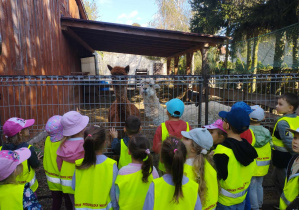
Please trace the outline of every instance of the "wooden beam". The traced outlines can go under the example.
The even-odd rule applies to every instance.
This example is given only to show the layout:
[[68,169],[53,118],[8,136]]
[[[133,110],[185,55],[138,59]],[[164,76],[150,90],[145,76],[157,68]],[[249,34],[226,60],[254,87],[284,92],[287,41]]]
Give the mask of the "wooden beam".
[[186,73],[184,74],[188,75],[191,75],[191,67],[193,55],[193,52],[188,52],[190,53],[186,53]]
[[163,38],[176,40],[181,41],[191,41],[195,43],[210,43],[223,44],[227,38],[225,37],[209,35],[205,35],[192,33],[174,31],[166,30],[156,29],[141,27],[137,27],[119,24],[108,23],[97,21],[87,21],[70,18],[62,17],[61,20],[61,24],[65,26],[73,27],[77,28],[94,30],[110,32],[115,33],[128,34],[142,36]]
[[72,30],[71,29],[67,27],[64,27],[62,28],[63,30],[64,31],[73,38],[80,44],[85,48],[92,53],[94,53],[95,50],[91,47],[83,40]]
[[171,58],[167,58],[167,75],[170,75],[171,71],[171,65],[170,67],[171,63]]
[[181,56],[188,53],[192,52],[192,53],[197,51],[201,49],[202,48],[204,44],[198,44],[200,45],[196,45],[195,47],[192,47],[188,49],[177,53],[170,56],[168,57],[174,57]]
[[174,75],[177,75],[178,73],[178,69],[179,57],[177,56],[178,57],[174,57]]
[[83,2],[80,0],[76,0],[76,4],[77,3],[80,14],[83,19],[88,20],[88,16],[85,10]]

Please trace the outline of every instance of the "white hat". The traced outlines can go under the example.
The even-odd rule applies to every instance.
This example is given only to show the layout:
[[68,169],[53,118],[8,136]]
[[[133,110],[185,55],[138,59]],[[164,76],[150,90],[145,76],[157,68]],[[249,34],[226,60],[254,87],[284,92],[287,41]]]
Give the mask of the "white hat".
[[203,148],[207,150],[211,150],[210,149],[213,145],[213,138],[209,131],[208,132],[207,128],[195,128],[188,132],[184,131],[181,131],[182,136],[183,136],[186,138],[191,139],[198,145]]
[[297,130],[290,129],[286,129],[293,133],[299,133],[299,128],[295,129]]
[[260,122],[260,121],[264,120],[264,110],[258,105],[253,105],[255,106],[251,106],[251,109],[254,111],[249,115],[250,117],[250,119],[256,120]]

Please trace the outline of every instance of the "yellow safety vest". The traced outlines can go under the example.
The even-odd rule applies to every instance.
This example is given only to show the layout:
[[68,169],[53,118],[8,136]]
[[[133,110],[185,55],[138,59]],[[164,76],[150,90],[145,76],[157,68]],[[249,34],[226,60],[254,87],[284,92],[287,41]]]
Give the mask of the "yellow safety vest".
[[254,146],[256,142],[256,139],[254,134],[252,130],[249,128],[250,131],[252,136],[252,140],[251,145]]
[[[275,137],[275,133],[278,122],[282,121],[283,120],[287,122],[289,124],[290,128],[291,129],[296,130],[298,128],[299,122],[299,116],[294,117],[296,118],[287,117],[283,117],[278,120],[275,125],[273,131],[272,136],[272,140],[275,151],[276,150],[283,152],[288,152],[284,145],[282,140]],[[288,132],[287,130],[286,132]]]
[[280,209],[286,209],[286,208],[299,194],[299,172],[293,175],[288,178],[286,176],[284,188],[282,194],[280,198],[280,206],[279,204]]
[[[216,209],[217,204],[218,200],[218,191],[219,193],[217,178],[217,173],[216,171],[206,159],[205,158],[205,162],[204,171],[205,171],[204,175],[204,179],[206,183],[206,186],[207,190],[205,195],[206,201],[205,205],[202,206],[202,209],[205,210],[211,210]],[[195,174],[193,170],[193,166],[187,165],[189,164],[184,164],[184,172],[188,178],[189,178],[197,182]]]
[[214,155],[219,154],[226,154],[229,158],[227,169],[228,171],[228,176],[226,180],[220,179],[220,192],[218,202],[225,206],[229,206],[238,204],[243,202],[246,196],[247,192],[247,188],[249,187],[251,179],[253,175],[256,168],[256,162],[254,161],[247,166],[243,166],[235,157],[232,149],[226,147],[222,145],[218,145],[215,151]]
[[118,168],[120,169],[125,166],[129,164],[130,163],[132,163],[132,160],[131,155],[128,154],[128,148],[124,142],[123,138],[122,140],[121,138],[121,144],[120,159],[119,158]]
[[[269,142],[262,147],[254,147],[258,155],[258,156],[256,159],[256,164],[257,166],[255,171],[254,176],[265,176],[268,172],[269,167],[271,158],[271,146]],[[254,142],[252,142],[252,146],[254,146],[256,139],[254,134],[252,130],[250,129],[252,136],[252,137],[254,140]]]
[[0,185],[0,209],[3,210],[22,210],[23,208],[23,201],[24,185],[22,184],[3,184],[5,185]]
[[75,192],[72,188],[72,178],[75,171],[75,163],[71,163],[66,161],[63,161],[61,168],[60,175],[61,182],[62,192],[68,194],[74,194]]
[[[23,172],[16,177],[16,181],[20,184],[26,185],[24,184],[29,183],[29,185],[32,191],[35,192],[37,190],[38,186],[38,182],[36,178],[35,170],[30,166],[30,170],[29,172],[28,165],[28,160],[22,162],[23,168]],[[29,149],[32,145],[29,145],[28,148]],[[0,152],[2,149],[2,145],[0,148]]]
[[119,205],[120,209],[125,210],[129,210],[133,209],[138,210],[143,208],[144,202],[150,185],[153,180],[153,178],[152,173],[148,178],[148,182],[146,183],[142,182],[142,170],[140,170],[136,172],[131,174],[123,175],[118,175],[115,184],[117,184],[119,189],[120,194],[119,195]]
[[[161,139],[163,144],[164,139],[165,140],[169,137],[169,133],[166,126],[165,122],[161,123],[162,138]],[[159,170],[163,171],[164,173],[166,170],[164,164],[160,162],[160,159],[159,161]],[[189,131],[189,124],[190,123],[186,122],[187,129],[186,130],[188,133]]]
[[[113,182],[113,166],[117,162],[109,158],[107,158],[104,162],[100,164],[96,164],[95,166],[91,166],[87,169],[78,170],[78,168],[75,172],[76,179],[75,196],[75,209],[85,209],[83,210],[92,209],[98,209],[96,210],[103,209],[112,209],[112,205],[110,196],[110,192]],[[80,165],[84,159],[80,159],[76,161],[76,165]]]
[[59,170],[58,169],[56,160],[57,158],[57,151],[59,147],[61,142],[60,141],[56,142],[51,142],[50,137],[51,136],[48,136],[45,141],[44,153],[43,164],[47,180],[48,186],[51,191],[62,191],[60,176]]
[[168,210],[175,210],[184,209],[188,210],[190,209],[194,209],[197,200],[198,190],[198,184],[192,180],[190,178],[187,184],[182,185],[182,189],[184,197],[179,199],[179,203],[174,203],[173,201],[173,197],[175,189],[175,186],[170,185],[164,181],[163,177],[158,178],[153,180],[154,186],[154,210],[161,210],[159,209]]

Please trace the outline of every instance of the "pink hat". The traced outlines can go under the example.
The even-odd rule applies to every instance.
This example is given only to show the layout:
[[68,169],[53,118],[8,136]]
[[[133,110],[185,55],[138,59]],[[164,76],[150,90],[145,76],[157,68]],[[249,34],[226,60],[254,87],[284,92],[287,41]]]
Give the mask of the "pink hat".
[[14,151],[8,150],[4,150],[0,151],[0,181],[4,180],[5,179],[11,175],[17,167],[20,164],[29,158],[30,158],[31,154],[31,151],[27,148],[24,147]]
[[69,111],[62,116],[61,123],[63,126],[63,135],[66,136],[72,136],[82,131],[87,125],[89,121],[89,117],[87,116],[81,115],[79,112],[75,111]]
[[34,121],[36,120],[32,119],[25,120],[21,118],[14,117],[9,119],[4,123],[3,128],[3,132],[6,137],[11,137],[15,135],[21,131],[21,130],[31,126],[36,122]]
[[212,124],[203,126],[204,128],[211,129],[219,129],[225,132],[226,134],[226,132],[223,128],[223,121],[220,119],[217,120],[213,123]]
[[58,115],[54,115],[56,116],[53,116],[48,120],[46,124],[45,129],[50,136],[51,143],[52,142],[56,142],[62,139],[63,137],[63,127],[61,123],[62,116]]

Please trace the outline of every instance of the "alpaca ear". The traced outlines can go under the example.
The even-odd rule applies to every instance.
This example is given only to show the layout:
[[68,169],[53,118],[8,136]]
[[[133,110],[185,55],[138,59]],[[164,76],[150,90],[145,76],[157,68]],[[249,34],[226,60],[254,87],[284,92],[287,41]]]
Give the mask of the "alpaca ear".
[[154,89],[160,89],[160,86],[157,84],[155,84],[154,87]]
[[125,68],[125,70],[128,74],[130,69],[129,65],[128,64]]
[[111,71],[113,68],[109,65],[107,65],[108,69]]

